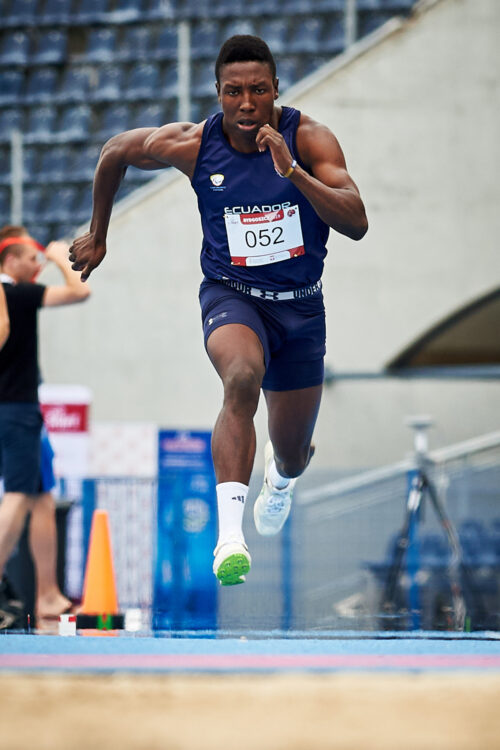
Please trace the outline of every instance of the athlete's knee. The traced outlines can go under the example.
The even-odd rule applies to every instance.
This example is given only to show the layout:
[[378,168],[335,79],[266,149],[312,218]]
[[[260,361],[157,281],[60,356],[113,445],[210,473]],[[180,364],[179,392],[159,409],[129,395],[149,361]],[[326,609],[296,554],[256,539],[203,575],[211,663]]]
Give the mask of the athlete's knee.
[[308,465],[314,449],[311,448],[310,444],[299,446],[288,446],[280,449],[279,454],[275,451],[275,457],[277,468],[279,473],[286,477],[295,478],[299,476],[304,472]]
[[262,376],[250,365],[246,363],[235,363],[226,374],[224,378],[224,399],[225,403],[234,407],[257,408],[260,392],[261,380]]

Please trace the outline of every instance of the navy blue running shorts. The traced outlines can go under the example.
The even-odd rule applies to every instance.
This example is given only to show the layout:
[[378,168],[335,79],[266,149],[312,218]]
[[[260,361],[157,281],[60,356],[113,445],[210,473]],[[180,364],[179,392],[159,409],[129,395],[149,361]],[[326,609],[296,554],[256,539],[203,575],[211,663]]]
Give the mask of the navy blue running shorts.
[[39,494],[41,490],[41,476],[40,472],[41,452],[41,430],[43,421],[38,404],[24,403],[0,403],[0,473],[3,478],[5,492],[16,492],[34,495]]
[[221,283],[205,279],[201,284],[199,298],[201,307],[205,346],[211,333],[219,327],[228,324],[242,324],[252,329],[259,338],[263,346],[266,369],[262,385],[263,390],[284,391],[316,386],[323,383],[326,334],[324,303],[321,289],[310,297],[298,300],[274,301],[261,299],[230,288]]

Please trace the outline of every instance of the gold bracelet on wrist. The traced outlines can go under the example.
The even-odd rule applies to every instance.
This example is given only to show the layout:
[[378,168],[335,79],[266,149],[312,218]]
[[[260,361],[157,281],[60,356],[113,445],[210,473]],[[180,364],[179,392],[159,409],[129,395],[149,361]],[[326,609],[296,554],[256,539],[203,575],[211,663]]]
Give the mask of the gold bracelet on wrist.
[[289,178],[293,173],[294,172],[297,165],[297,160],[293,159],[291,164],[287,171],[282,175],[285,178]]
[[285,173],[283,173],[279,172],[277,168],[275,166],[275,170],[278,175],[282,178],[288,178],[292,175],[294,171],[297,166],[297,162],[294,158],[290,166]]

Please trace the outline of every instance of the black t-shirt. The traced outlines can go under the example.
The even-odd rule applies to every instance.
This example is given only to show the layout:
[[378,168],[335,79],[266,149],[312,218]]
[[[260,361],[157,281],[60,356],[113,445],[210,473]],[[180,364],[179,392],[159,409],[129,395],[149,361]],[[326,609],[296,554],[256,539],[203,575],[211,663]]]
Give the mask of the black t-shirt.
[[4,346],[0,351],[0,402],[38,403],[38,346],[37,313],[43,302],[43,295],[46,287],[40,284],[32,283],[23,283],[17,284],[3,283],[6,296],[10,322],[10,334]]

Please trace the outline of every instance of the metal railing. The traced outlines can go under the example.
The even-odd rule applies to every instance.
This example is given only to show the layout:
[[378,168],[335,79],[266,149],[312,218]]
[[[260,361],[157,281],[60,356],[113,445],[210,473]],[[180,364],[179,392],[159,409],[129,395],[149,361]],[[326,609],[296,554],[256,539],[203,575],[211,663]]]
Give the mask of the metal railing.
[[[293,623],[298,628],[325,627],[379,630],[381,622],[381,591],[388,568],[395,538],[403,522],[408,492],[408,474],[418,466],[416,458],[335,482],[299,494],[294,512],[294,586]],[[425,454],[427,472],[437,490],[452,523],[458,530],[465,558],[473,573],[474,586],[478,590],[493,623],[500,620],[500,431]],[[439,524],[430,509],[426,509],[419,521],[420,563],[417,579],[422,591],[422,626],[428,629],[446,627],[439,611],[439,599],[448,601],[445,559],[448,551]]]
[[[218,627],[225,631],[256,631],[285,630],[309,632],[332,630],[374,631],[383,628],[382,593],[395,539],[403,523],[408,491],[408,474],[415,469],[416,458],[302,491],[298,485],[292,514],[280,536],[265,539],[257,534],[250,519],[252,503],[260,488],[251,483],[244,532],[254,561],[245,586],[218,588]],[[500,431],[426,454],[427,471],[459,535],[478,592],[490,616],[490,629],[500,629],[500,594]],[[120,607],[151,609],[155,559],[158,483],[156,479],[126,478],[100,478],[84,481],[85,492],[93,492],[90,507],[105,509],[109,514]],[[452,629],[439,602],[447,604],[446,540],[431,508],[426,508],[419,521],[420,561],[415,577],[421,592],[420,626],[425,630]],[[68,526],[67,579],[73,587],[68,593],[78,595],[82,582],[85,544],[91,523],[84,501],[75,504]],[[402,606],[400,619],[394,618],[395,629],[411,628]]]

